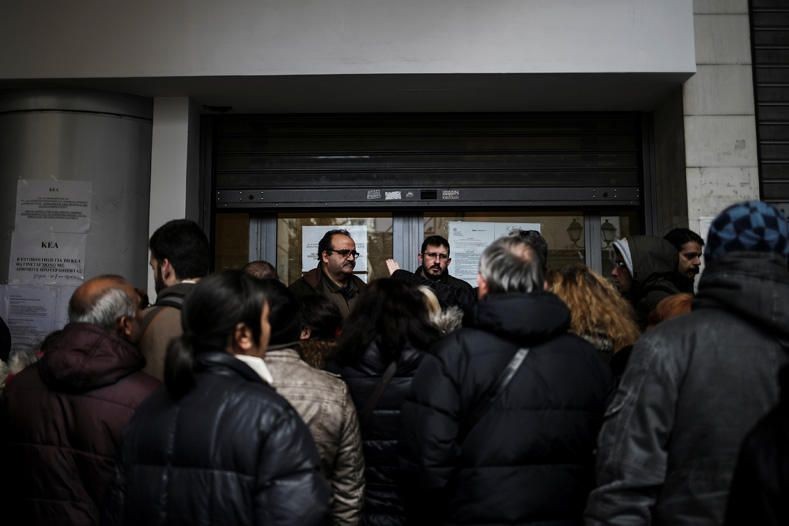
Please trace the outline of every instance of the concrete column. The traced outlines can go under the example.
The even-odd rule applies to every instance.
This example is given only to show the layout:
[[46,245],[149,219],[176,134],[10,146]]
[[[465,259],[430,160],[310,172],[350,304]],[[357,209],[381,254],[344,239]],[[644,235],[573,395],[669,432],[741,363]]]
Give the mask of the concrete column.
[[[198,221],[200,208],[199,181],[199,113],[187,97],[161,97],[154,99],[153,112],[149,222],[149,238],[155,230],[168,221],[175,219],[187,218]],[[152,302],[155,296],[152,272],[149,267],[148,272],[148,292]]]
[[759,197],[756,127],[751,62],[750,38],[747,0],[694,0],[695,49],[697,73],[686,82],[683,91],[688,212],[689,228],[699,230],[699,218],[715,216],[725,207],[735,202]]
[[85,278],[107,273],[121,274],[139,287],[144,281],[146,252],[151,141],[151,103],[149,99],[93,91],[57,89],[37,89],[4,92],[0,99],[0,282],[7,281],[11,236],[14,227],[17,179],[33,180],[90,181],[92,186],[91,226],[87,236],[85,259]]

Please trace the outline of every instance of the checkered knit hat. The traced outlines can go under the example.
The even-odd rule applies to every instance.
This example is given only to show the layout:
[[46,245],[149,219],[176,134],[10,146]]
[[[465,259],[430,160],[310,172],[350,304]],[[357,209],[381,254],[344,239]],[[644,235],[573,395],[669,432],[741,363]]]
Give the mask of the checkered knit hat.
[[708,263],[731,252],[740,251],[747,251],[777,253],[789,258],[789,226],[785,217],[775,207],[760,201],[749,201],[730,206],[718,215],[712,223],[710,227],[704,253],[705,258]]

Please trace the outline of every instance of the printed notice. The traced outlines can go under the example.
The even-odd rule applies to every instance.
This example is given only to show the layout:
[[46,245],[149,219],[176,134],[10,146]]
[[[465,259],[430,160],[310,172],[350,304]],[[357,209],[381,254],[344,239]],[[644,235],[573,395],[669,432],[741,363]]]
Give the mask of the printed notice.
[[86,248],[86,234],[73,234],[49,232],[21,232],[17,230],[12,236],[12,242],[9,263],[9,282],[14,283],[41,284],[81,284],[84,278],[84,264]]
[[19,180],[17,184],[17,196],[15,226],[17,230],[48,230],[56,232],[75,233],[85,233],[90,229],[92,183],[84,181]]
[[354,272],[367,272],[367,225],[340,226],[332,225],[334,226],[302,226],[302,272],[306,272],[316,268],[318,260],[318,245],[320,240],[327,231],[334,229],[345,229],[351,234],[356,246],[356,251],[360,253],[355,265]]
[[541,231],[541,225],[537,223],[481,222],[450,221],[448,226],[452,260],[449,271],[452,276],[465,281],[473,286],[477,285],[477,276],[480,256],[485,248],[497,238],[507,235],[514,230],[532,230]]
[[7,324],[11,333],[13,350],[37,348],[41,342],[54,328],[54,321],[56,317],[57,289],[53,287],[22,286],[8,285],[7,290],[8,315]]

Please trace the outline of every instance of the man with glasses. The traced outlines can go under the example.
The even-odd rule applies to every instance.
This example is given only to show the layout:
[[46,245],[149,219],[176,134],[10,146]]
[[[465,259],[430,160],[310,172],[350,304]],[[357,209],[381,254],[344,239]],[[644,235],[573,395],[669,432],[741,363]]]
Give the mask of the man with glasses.
[[318,249],[318,266],[310,271],[290,285],[290,289],[298,299],[315,295],[322,295],[338,306],[343,318],[347,317],[359,294],[367,285],[353,273],[359,254],[356,250],[356,246],[349,232],[343,229],[328,230],[319,242]]
[[458,306],[465,312],[469,312],[475,301],[473,287],[466,282],[450,276],[448,272],[448,267],[451,261],[449,241],[443,237],[438,235],[428,236],[423,242],[418,257],[420,265],[413,274],[399,268],[399,264],[393,260],[387,260],[387,266],[392,274],[393,278],[412,282],[430,287],[436,294],[443,308]]

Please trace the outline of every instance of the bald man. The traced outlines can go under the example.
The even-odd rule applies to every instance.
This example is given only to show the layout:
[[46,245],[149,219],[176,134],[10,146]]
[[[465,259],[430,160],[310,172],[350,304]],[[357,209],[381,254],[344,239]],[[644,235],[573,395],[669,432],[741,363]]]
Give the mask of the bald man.
[[132,285],[120,276],[104,275],[87,281],[74,292],[68,307],[69,323],[60,333],[47,340],[41,360],[18,375],[7,386],[5,404],[9,427],[7,437],[6,464],[0,476],[8,477],[10,516],[16,517],[20,524],[98,524],[102,504],[115,469],[116,449],[121,439],[121,432],[137,407],[159,384],[156,380],[141,371],[146,361],[135,345],[140,333],[140,297]]

